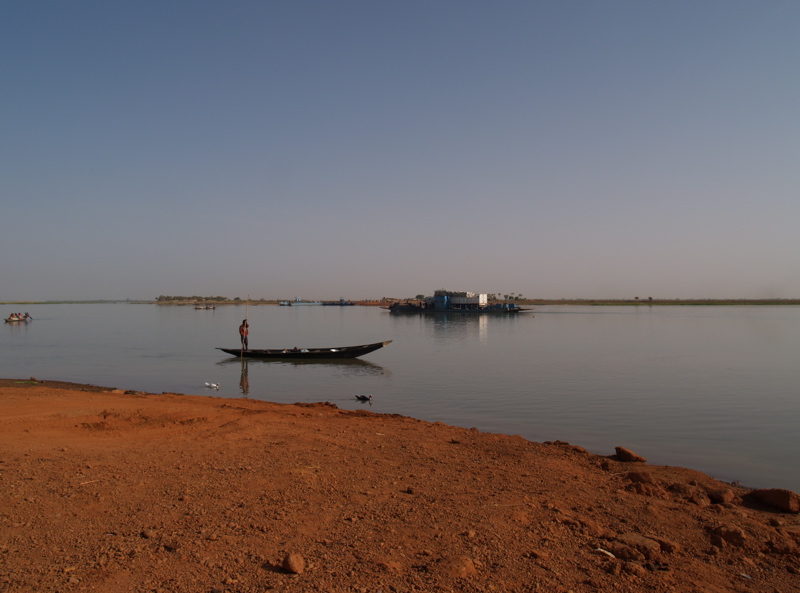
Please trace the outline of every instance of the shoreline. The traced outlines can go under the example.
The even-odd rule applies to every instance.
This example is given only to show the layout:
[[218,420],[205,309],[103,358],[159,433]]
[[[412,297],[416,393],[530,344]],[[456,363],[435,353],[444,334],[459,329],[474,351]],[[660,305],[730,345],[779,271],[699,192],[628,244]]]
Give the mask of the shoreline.
[[[800,306],[800,298],[772,299],[720,299],[710,298],[708,299],[521,299],[512,301],[522,306],[716,306]],[[17,305],[21,306],[34,305],[81,304],[150,304],[162,306],[194,306],[199,304],[218,306],[280,306],[280,300],[264,299],[246,302],[239,300],[225,300],[221,301],[207,300],[196,301],[192,300],[168,301],[119,299],[121,300],[75,300],[53,301],[2,301],[0,305]],[[409,299],[393,299],[383,300],[352,300],[354,306],[385,307],[394,302],[402,302]],[[509,302],[507,301],[491,301],[494,302]]]
[[330,403],[278,404],[256,400],[135,392],[73,382],[0,379],[0,475],[8,494],[0,500],[0,550],[4,563],[0,591],[201,590],[238,592],[383,590],[388,591],[623,591],[784,591],[800,589],[800,497],[788,491],[745,489],[685,468],[651,465],[622,450],[606,457],[560,441],[542,443],[400,416],[341,410]]

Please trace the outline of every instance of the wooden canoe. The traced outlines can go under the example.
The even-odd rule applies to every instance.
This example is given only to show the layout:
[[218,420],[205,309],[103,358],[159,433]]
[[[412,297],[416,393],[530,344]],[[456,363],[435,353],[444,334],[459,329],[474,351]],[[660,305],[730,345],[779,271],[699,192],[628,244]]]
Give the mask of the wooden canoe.
[[391,340],[371,344],[330,348],[300,348],[278,349],[253,349],[243,350],[239,348],[232,349],[228,348],[216,348],[226,353],[237,357],[261,359],[337,359],[356,358],[379,349],[389,344]]

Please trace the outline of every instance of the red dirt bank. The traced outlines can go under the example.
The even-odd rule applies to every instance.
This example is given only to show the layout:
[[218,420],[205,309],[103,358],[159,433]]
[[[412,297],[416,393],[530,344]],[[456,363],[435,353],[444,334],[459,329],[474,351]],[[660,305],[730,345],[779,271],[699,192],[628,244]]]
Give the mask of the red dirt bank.
[[[218,592],[307,591],[345,592],[476,591],[619,592],[787,592],[800,590],[800,515],[760,505],[748,492],[691,470],[600,457],[564,443],[543,443],[393,416],[339,410],[330,404],[281,405],[251,400],[112,392],[97,387],[3,381],[0,392],[0,591]],[[791,510],[798,497],[782,490],[774,503]]]

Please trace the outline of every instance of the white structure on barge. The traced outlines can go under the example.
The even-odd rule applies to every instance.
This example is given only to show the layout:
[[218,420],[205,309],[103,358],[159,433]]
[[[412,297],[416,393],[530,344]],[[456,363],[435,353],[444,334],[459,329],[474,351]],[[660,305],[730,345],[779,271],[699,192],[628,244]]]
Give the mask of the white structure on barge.
[[464,292],[441,290],[436,290],[433,299],[433,308],[436,310],[477,310],[488,306],[488,294],[480,294],[469,292]]

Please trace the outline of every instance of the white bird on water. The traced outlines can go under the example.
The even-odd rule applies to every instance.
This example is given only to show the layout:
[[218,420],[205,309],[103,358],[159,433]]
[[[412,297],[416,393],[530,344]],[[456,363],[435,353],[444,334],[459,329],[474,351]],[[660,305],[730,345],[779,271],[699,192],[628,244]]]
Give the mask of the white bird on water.
[[213,383],[205,382],[205,384],[206,388],[213,389],[219,391],[220,387],[220,383]]

